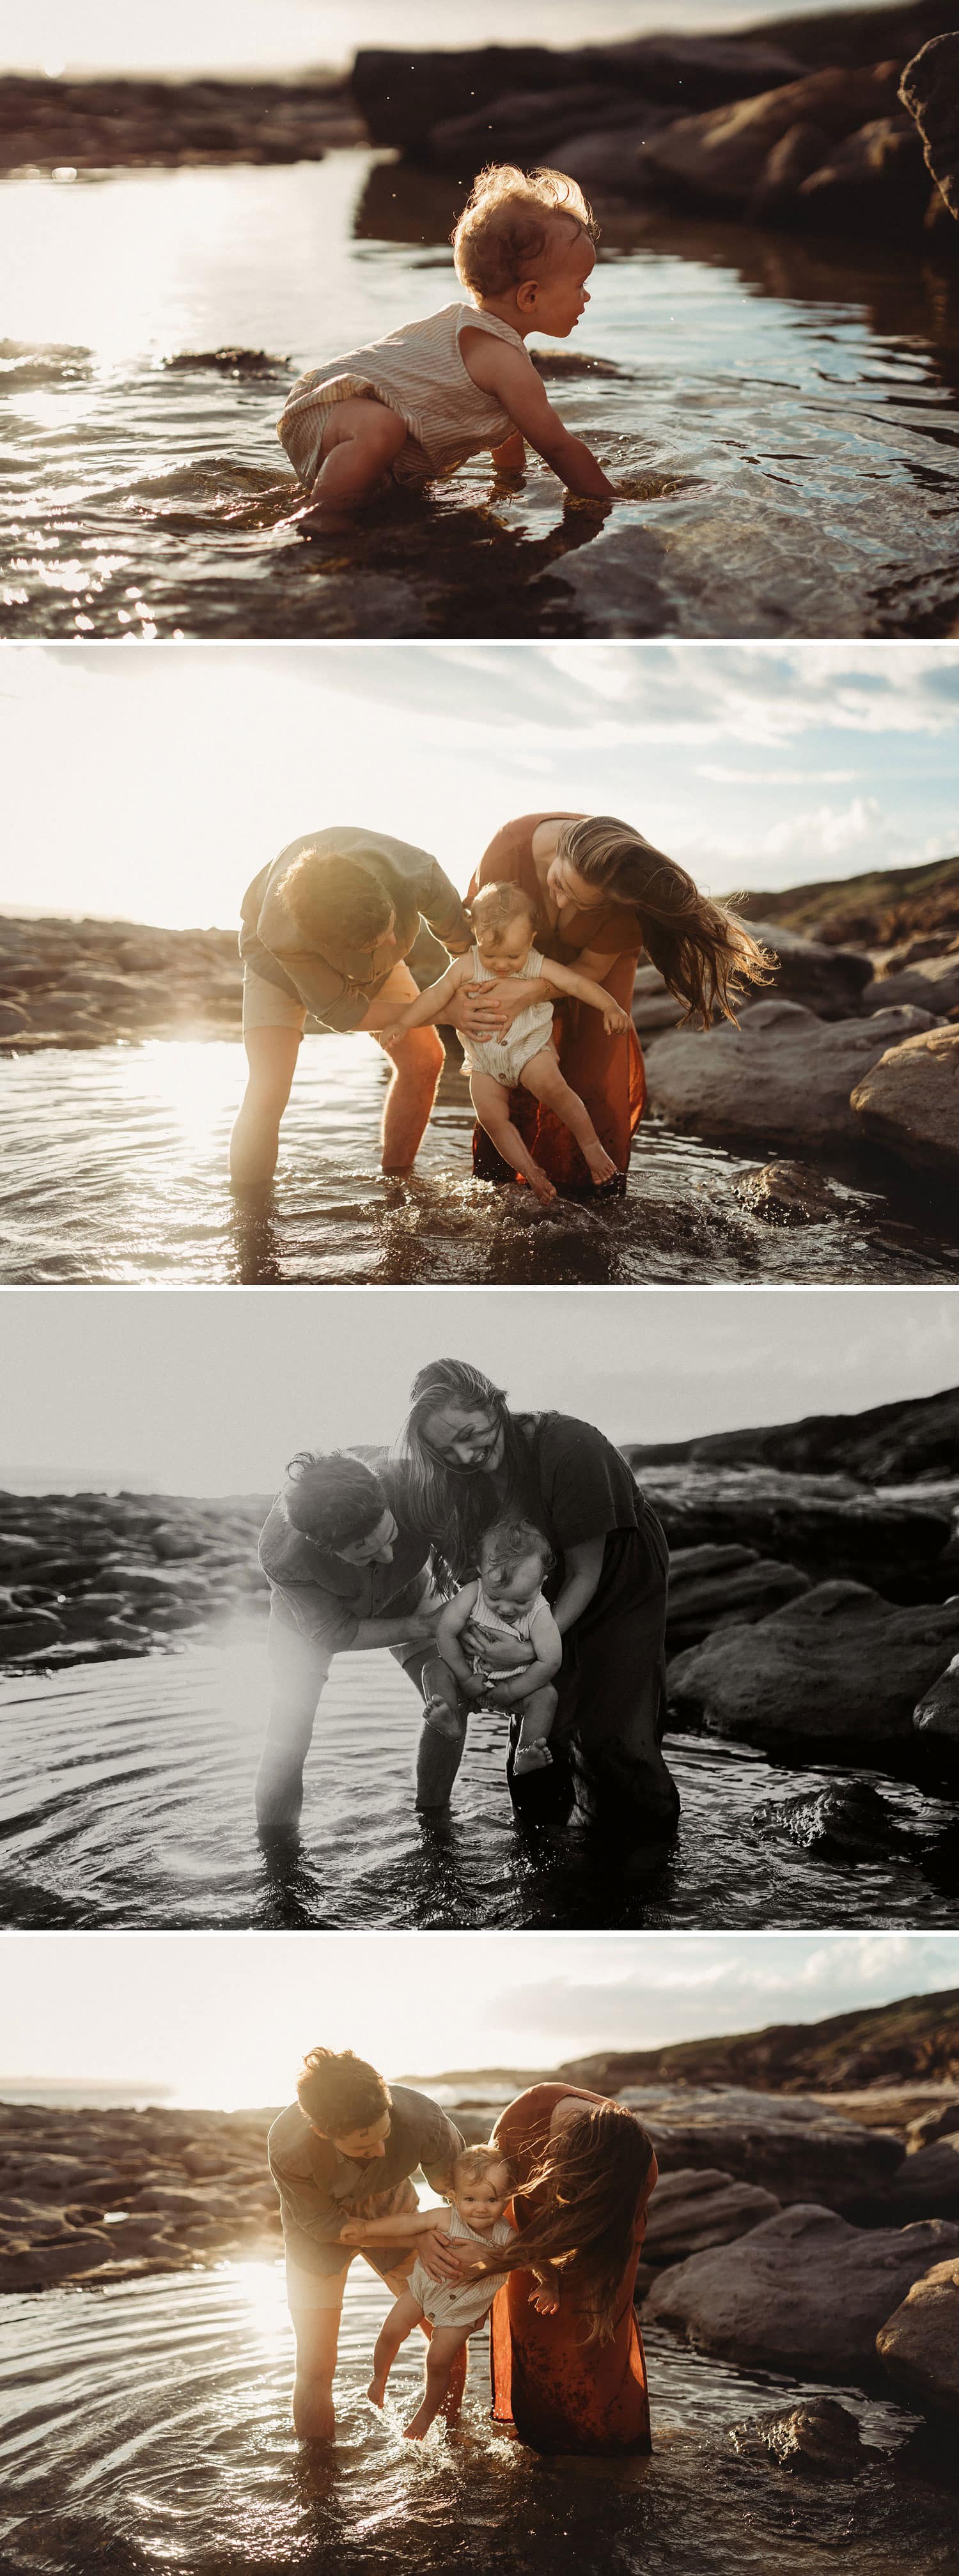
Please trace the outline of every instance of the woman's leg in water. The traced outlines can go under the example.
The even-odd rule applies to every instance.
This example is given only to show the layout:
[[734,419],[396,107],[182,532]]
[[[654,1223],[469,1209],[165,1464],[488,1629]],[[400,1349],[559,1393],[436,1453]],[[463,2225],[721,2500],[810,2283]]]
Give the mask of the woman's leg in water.
[[673,1834],[680,1815],[680,1797],[662,1754],[661,1739],[665,1715],[664,1665],[653,1641],[639,1633],[638,1619],[628,1613],[599,1624],[583,1642],[571,1734],[571,1747],[577,1811],[581,1818],[635,1844],[659,1842]]
[[266,1024],[249,1028],[244,1039],[249,1071],[246,1092],[232,1132],[230,1155],[230,1177],[235,1187],[265,1186],[272,1178],[278,1155],[280,1122],[289,1098],[300,1042],[299,1028]]

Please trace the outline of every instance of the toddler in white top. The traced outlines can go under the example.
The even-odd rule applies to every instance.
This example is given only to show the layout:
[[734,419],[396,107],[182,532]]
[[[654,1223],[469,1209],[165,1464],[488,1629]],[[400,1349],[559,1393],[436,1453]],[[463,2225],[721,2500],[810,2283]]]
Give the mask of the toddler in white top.
[[538,909],[523,887],[510,883],[482,886],[468,908],[476,939],[470,952],[454,961],[441,979],[423,993],[381,1037],[381,1044],[440,1018],[456,993],[464,986],[507,978],[532,979],[542,983],[542,996],[516,1015],[501,1040],[462,1039],[475,1115],[507,1163],[525,1177],[541,1205],[556,1199],[556,1188],[531,1155],[509,1115],[509,1091],[520,1084],[559,1117],[576,1138],[595,1183],[614,1179],[617,1167],[601,1143],[583,1100],[563,1078],[552,1036],[552,994],[569,995],[601,1011],[608,1034],[627,1032],[630,1016],[601,984],[541,955],[532,942]]
[[[464,1707],[501,1709],[514,1716],[513,1777],[551,1765],[548,1741],[558,1704],[554,1680],[562,1661],[562,1638],[541,1586],[554,1560],[546,1536],[530,1522],[515,1518],[498,1521],[483,1536],[478,1577],[464,1584],[439,1617],[436,1634],[441,1670],[424,1708],[425,1719],[441,1734],[460,1740]],[[526,1659],[511,1663],[508,1648],[528,1647]]]
[[[400,2293],[383,2325],[374,2350],[372,2379],[367,2393],[373,2404],[383,2406],[390,2369],[409,2334],[426,2319],[432,2327],[426,2360],[426,2385],[422,2404],[406,2429],[406,2438],[421,2440],[447,2398],[453,2366],[471,2334],[481,2329],[504,2275],[491,2270],[453,2280],[437,2279],[418,2257],[413,2264],[406,2289]],[[454,2162],[446,2213],[431,2209],[374,2222],[377,2242],[397,2237],[405,2244],[423,2234],[443,2236],[451,2245],[481,2253],[516,2243],[516,2231],[503,2215],[514,2183],[510,2166],[494,2144],[466,2148]],[[373,2221],[350,2221],[341,2231],[341,2241],[348,2244],[370,2235]]]
[[508,164],[483,171],[452,235],[457,276],[470,297],[309,372],[293,385],[277,432],[312,505],[298,522],[305,532],[364,499],[387,477],[416,485],[451,473],[470,456],[488,450],[501,472],[523,472],[527,439],[575,496],[606,499],[614,490],[586,443],[568,433],[551,405],[524,343],[534,330],[563,339],[573,330],[589,300],[585,284],[595,264],[596,227],[586,200],[574,180],[548,168],[528,174]]

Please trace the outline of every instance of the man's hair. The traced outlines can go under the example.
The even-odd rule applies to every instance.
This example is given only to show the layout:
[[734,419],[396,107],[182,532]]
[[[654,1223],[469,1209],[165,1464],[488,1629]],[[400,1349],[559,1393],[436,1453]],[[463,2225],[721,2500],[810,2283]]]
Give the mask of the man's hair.
[[452,2177],[454,2189],[462,2187],[467,2181],[482,2179],[485,2174],[493,2170],[502,2168],[511,2182],[514,2178],[510,2160],[494,2143],[471,2145],[463,2149],[453,2162]]
[[506,881],[498,881],[479,887],[468,908],[471,922],[476,933],[494,933],[504,928],[513,920],[525,915],[528,919],[531,935],[538,928],[541,917],[540,908],[536,901],[522,886]]
[[304,2115],[320,2132],[334,2140],[375,2125],[391,2107],[391,2094],[383,2078],[372,2066],[349,2050],[336,2052],[319,2045],[305,2055],[297,2081],[297,2098]]
[[[573,178],[547,167],[526,172],[515,165],[488,165],[479,175],[452,234],[455,266],[460,282],[478,299],[502,296],[544,270],[556,248],[571,241],[569,224],[595,242],[599,235],[589,204]],[[562,227],[557,218],[568,219]]]
[[535,1554],[539,1560],[543,1576],[550,1571],[555,1561],[552,1549],[544,1533],[531,1521],[519,1518],[505,1518],[490,1525],[483,1535],[481,1557],[488,1562],[491,1557],[501,1562]]
[[371,1534],[389,1507],[380,1477],[362,1460],[343,1450],[327,1454],[301,1451],[292,1458],[286,1468],[287,1484],[283,1499],[289,1519],[298,1531],[334,1552],[338,1546],[349,1545]]
[[292,860],[277,887],[302,936],[323,952],[325,940],[331,938],[346,945],[371,949],[384,934],[394,909],[392,899],[371,869],[350,857],[305,850]]

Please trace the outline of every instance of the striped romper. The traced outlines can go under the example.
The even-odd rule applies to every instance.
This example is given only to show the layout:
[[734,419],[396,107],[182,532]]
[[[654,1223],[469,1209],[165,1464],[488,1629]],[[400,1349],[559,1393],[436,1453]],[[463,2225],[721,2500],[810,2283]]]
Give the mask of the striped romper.
[[464,328],[480,329],[525,352],[524,340],[512,327],[470,303],[456,303],[305,374],[293,386],[277,426],[279,438],[303,488],[310,493],[320,469],[323,433],[334,404],[356,396],[376,397],[405,420],[408,436],[390,470],[396,483],[415,486],[448,475],[474,454],[505,443],[515,426],[491,396],[473,383],[460,352],[460,335]]

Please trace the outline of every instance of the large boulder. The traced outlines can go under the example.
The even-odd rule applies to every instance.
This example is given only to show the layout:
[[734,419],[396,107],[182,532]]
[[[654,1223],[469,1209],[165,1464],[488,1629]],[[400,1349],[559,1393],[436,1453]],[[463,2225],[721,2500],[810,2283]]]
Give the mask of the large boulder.
[[949,1501],[921,1494],[884,1493],[842,1475],[793,1474],[771,1466],[726,1466],[706,1460],[674,1465],[643,1461],[637,1479],[661,1520],[682,1581],[681,1550],[732,1545],[758,1550],[762,1556],[821,1579],[827,1574],[869,1581],[897,1596],[919,1590],[924,1598],[936,1587],[936,1570],[951,1538]]
[[870,1017],[827,1022],[798,1004],[778,998],[756,1003],[746,1011],[738,1028],[727,1023],[707,1031],[677,1030],[660,1035],[651,1053],[648,1071],[649,1106],[680,1131],[718,1140],[744,1139],[792,1153],[856,1149],[863,1133],[849,1097],[887,1050],[930,1030],[930,1015],[907,1007],[880,1012]]
[[753,1622],[809,1588],[810,1577],[791,1564],[761,1557],[755,1549],[741,1546],[708,1545],[677,1549],[671,1554],[666,1636],[671,1650],[696,1642],[720,1624]]
[[919,139],[906,115],[888,115],[875,118],[833,147],[823,162],[799,182],[794,208],[803,219],[821,229],[836,227],[890,231],[920,226],[928,201],[928,184]]
[[[774,979],[777,997],[793,1001],[825,1020],[842,1020],[858,1013],[861,995],[871,983],[871,962],[865,954],[838,945],[832,946],[776,924],[750,922],[751,934],[777,959]],[[637,970],[632,1001],[632,1019],[641,1036],[653,1035],[662,1029],[678,1026],[686,1006],[667,989],[663,976],[648,963]],[[739,1011],[755,1008],[764,988],[741,995]]]
[[618,104],[624,121],[632,103],[652,102],[680,108],[706,108],[790,81],[798,68],[794,57],[766,39],[659,34],[622,43],[561,49],[536,45],[463,47],[457,51],[360,48],[351,73],[351,92],[376,145],[433,153],[436,130],[454,120],[477,120],[466,156],[474,169],[490,157],[489,128],[496,130],[507,101],[514,132],[524,95],[541,103],[535,158],[541,159],[551,114],[551,94],[579,90],[587,111],[601,95]]
[[923,143],[926,164],[953,216],[959,218],[959,33],[949,31],[927,42],[907,65],[901,79],[899,95],[916,124]]
[[934,2418],[959,2419],[959,2259],[954,2255],[935,2263],[911,2285],[904,2300],[877,2331],[876,2350],[898,2394],[909,2404]]
[[684,2334],[690,2343],[724,2357],[766,2367],[785,2367],[798,2376],[825,2375],[845,2379],[872,2375],[878,2336],[893,2308],[934,2265],[959,2259],[959,2228],[937,2220],[898,2229],[858,2229],[830,2209],[807,2203],[786,2209],[731,2245],[712,2249],[666,2271],[649,2291],[646,2316]]
[[914,1727],[918,1733],[959,1742],[959,1655],[957,1655],[924,1693],[914,1711]]
[[910,1738],[916,1699],[941,1668],[945,1651],[959,1644],[959,1601],[910,1609],[888,1603],[863,1585],[836,1581],[823,1584],[743,1632],[734,1627],[719,1630],[675,1659],[668,1668],[669,1703],[680,1719],[695,1719],[717,1733],[768,1746],[784,1741],[884,1741]]
[[762,2187],[737,2180],[727,2173],[704,2167],[662,2173],[650,2205],[643,2251],[644,2262],[662,2268],[713,2246],[735,2241],[762,2221],[777,2214],[780,2204],[776,2196]]
[[817,129],[831,145],[857,132],[862,126],[898,111],[898,65],[887,61],[862,70],[827,69],[702,114],[682,117],[649,143],[648,156],[658,176],[696,198],[734,207],[744,207],[763,184],[770,156],[790,130],[800,125]]
[[857,2212],[879,2200],[904,2160],[903,2143],[892,2132],[866,2126],[816,2099],[800,2095],[781,2096],[728,2085],[711,2089],[682,2086],[663,2093],[651,2088],[620,2088],[618,2098],[636,2111],[652,2137],[662,2175],[719,2170],[740,2183],[772,2194],[782,2204],[805,2201],[812,2191],[820,2202],[845,2212]]
[[939,2138],[907,2155],[892,2179],[885,2198],[890,2215],[904,2221],[929,2217],[959,2219],[959,2136],[953,2134]]
[[901,1005],[911,1005],[928,1010],[938,1017],[947,1017],[953,1010],[959,1010],[959,949],[901,965],[868,981],[862,996],[863,1008],[868,1012]]
[[[910,1036],[881,1053],[857,1076],[850,1107],[866,1134],[913,1165],[918,1164],[952,1178],[959,1172],[959,1028],[933,1027]],[[882,1011],[869,1025],[875,1026],[893,1015]]]

